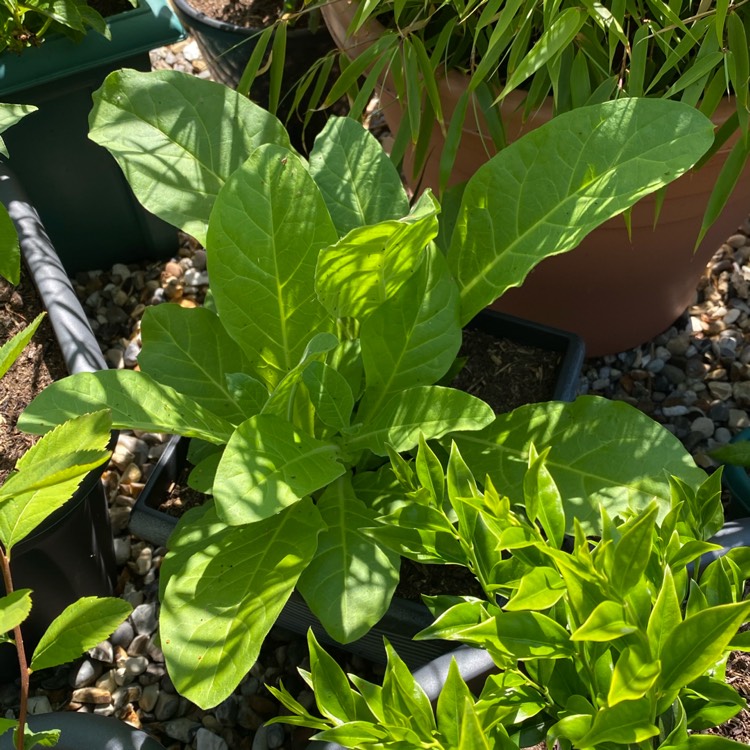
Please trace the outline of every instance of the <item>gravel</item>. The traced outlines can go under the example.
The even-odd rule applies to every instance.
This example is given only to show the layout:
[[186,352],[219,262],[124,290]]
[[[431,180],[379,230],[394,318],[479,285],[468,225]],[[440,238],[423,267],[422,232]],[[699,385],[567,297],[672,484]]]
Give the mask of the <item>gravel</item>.
[[[128,620],[110,637],[74,664],[33,675],[31,711],[78,710],[113,716],[149,730],[169,750],[258,750],[306,747],[308,732],[277,725],[262,725],[280,709],[263,685],[284,682],[304,705],[312,706],[312,694],[297,675],[297,667],[310,668],[304,638],[274,628],[261,651],[260,658],[232,696],[214,709],[205,712],[177,694],[166,671],[158,639],[158,571],[165,552],[127,534],[129,513],[164,446],[165,435],[146,433],[122,434],[104,478],[109,499],[119,573],[118,593],[136,607]],[[693,304],[669,330],[633,350],[586,361],[578,391],[626,401],[662,423],[686,445],[700,465],[710,470],[716,465],[706,452],[750,425],[750,219],[719,248],[700,281]],[[207,288],[205,251],[184,235],[178,255],[167,263],[127,266],[120,263],[107,270],[78,274],[74,284],[111,368],[134,367],[140,347],[139,320],[147,306],[170,300],[188,308],[201,305]],[[152,52],[152,65],[158,69],[173,68],[204,77],[210,77],[193,39]],[[376,680],[381,670],[343,652],[337,656],[347,669]],[[0,686],[0,711],[11,716],[17,708],[16,685]]]

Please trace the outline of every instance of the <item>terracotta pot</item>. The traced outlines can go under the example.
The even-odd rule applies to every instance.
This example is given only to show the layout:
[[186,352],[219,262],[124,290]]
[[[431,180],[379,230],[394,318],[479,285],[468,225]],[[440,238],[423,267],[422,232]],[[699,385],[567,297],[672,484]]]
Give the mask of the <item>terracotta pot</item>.
[[[733,232],[750,211],[750,164],[746,169],[725,208],[694,254],[693,250],[707,202],[730,146],[726,147],[697,172],[692,171],[670,185],[656,228],[654,197],[643,198],[632,210],[632,236],[628,237],[623,217],[615,217],[590,234],[574,251],[546,259],[533,270],[520,288],[510,290],[492,307],[520,317],[574,332],[583,337],[590,357],[620,352],[650,340],[668,328],[693,301],[698,281],[715,249]],[[377,21],[370,21],[354,39],[345,35],[356,6],[350,0],[325,5],[322,14],[337,45],[353,57],[376,39],[385,29]],[[449,186],[467,180],[494,152],[490,140],[472,116],[470,108]],[[524,123],[519,106],[523,95],[513,91],[501,105],[508,140],[516,139],[525,132],[549,120],[553,113],[550,101]],[[411,162],[407,154],[404,167],[411,186],[438,188],[438,163],[444,139],[436,124],[430,142],[428,162],[421,177],[409,180]],[[469,78],[451,70],[438,81],[447,123]],[[394,134],[400,125],[402,111],[391,83],[386,77],[379,92],[386,121]],[[735,107],[728,101],[718,110],[714,121],[721,122]]]

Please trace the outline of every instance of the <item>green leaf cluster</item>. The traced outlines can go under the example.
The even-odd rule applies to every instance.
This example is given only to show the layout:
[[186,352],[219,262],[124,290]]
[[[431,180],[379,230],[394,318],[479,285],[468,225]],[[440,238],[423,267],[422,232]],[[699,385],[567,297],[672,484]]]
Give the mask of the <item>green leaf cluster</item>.
[[84,0],[1,0],[0,5],[0,52],[20,54],[26,49],[40,46],[48,33],[62,33],[76,41],[80,41],[90,28],[110,40],[111,34],[104,17]]
[[[169,71],[144,74],[124,70],[110,75],[96,95],[90,134],[116,157],[145,207],[205,242],[212,295],[205,310],[166,304],[148,310],[143,319],[140,370],[79,374],[53,385],[32,404],[21,421],[25,429],[42,432],[75,414],[107,406],[116,426],[181,434],[194,439],[192,485],[214,498],[204,507],[187,513],[171,537],[161,576],[161,637],[168,668],[177,689],[201,706],[215,705],[230,693],[255,660],[260,645],[295,586],[331,636],[344,643],[362,636],[386,611],[398,579],[399,557],[362,530],[384,524],[377,517],[395,511],[405,492],[395,480],[403,458],[423,441],[490,429],[496,416],[484,402],[439,383],[451,370],[460,345],[462,323],[523,277],[545,256],[570,249],[586,231],[689,168],[711,144],[711,124],[695,110],[674,102],[625,100],[580,110],[559,118],[499,155],[469,184],[453,223],[441,221],[439,203],[428,190],[411,207],[397,174],[377,142],[354,120],[332,117],[306,161],[290,149],[287,134],[276,119],[226,87]],[[676,442],[665,446],[664,464],[687,480],[692,470]],[[564,141],[567,157],[540,171]],[[626,488],[637,507],[643,498]]]
[[[388,526],[368,530],[401,555],[463,565],[473,572],[485,592],[485,600],[468,597],[426,598],[437,619],[416,638],[442,638],[488,650],[499,671],[489,674],[479,696],[472,695],[453,663],[435,710],[391,648],[382,688],[343,673],[309,635],[312,671],[301,673],[314,691],[322,719],[311,715],[282,688],[273,692],[293,715],[275,719],[320,730],[314,738],[359,748],[414,747],[443,749],[524,747],[541,741],[564,750],[646,748],[743,747],[739,742],[691,733],[724,723],[746,706],[745,701],[724,678],[729,650],[750,648],[739,628],[750,616],[750,602],[743,598],[748,575],[748,548],[737,548],[703,567],[700,556],[719,547],[704,541],[722,522],[721,487],[717,473],[696,486],[673,479],[668,512],[661,519],[657,503],[612,519],[602,505],[600,535],[589,537],[574,517],[572,534],[566,536],[566,503],[547,466],[548,449],[539,453],[531,446],[520,504],[497,491],[488,476],[481,491],[454,442],[445,468],[424,441],[413,463],[400,474],[409,491],[407,502]],[[430,530],[414,518],[430,517]]]
[[[0,641],[12,641],[23,654],[22,665],[28,664],[22,643],[18,639],[19,627],[30,613],[34,593],[28,589],[12,590],[12,553],[16,545],[31,534],[50,515],[66,503],[88,473],[108,460],[110,452],[107,448],[113,423],[107,410],[83,415],[64,423],[41,438],[17,462],[15,469],[0,488],[0,567],[8,594],[0,598]],[[28,672],[68,663],[111,634],[131,611],[131,604],[117,598],[84,597],[68,606],[50,625],[37,645],[27,668]],[[33,733],[24,724],[22,744],[17,736],[14,741],[16,747],[52,746],[59,733]],[[18,721],[4,719],[0,733],[18,728]]]

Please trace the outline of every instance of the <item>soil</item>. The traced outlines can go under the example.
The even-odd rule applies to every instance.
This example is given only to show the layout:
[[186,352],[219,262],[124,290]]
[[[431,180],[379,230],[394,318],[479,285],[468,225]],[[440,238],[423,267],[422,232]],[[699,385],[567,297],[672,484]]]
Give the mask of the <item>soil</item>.
[[89,0],[88,5],[96,10],[99,14],[105,18],[133,9],[133,6],[129,0]]
[[[45,319],[30,343],[15,363],[0,381],[0,486],[15,466],[16,461],[30,448],[37,438],[20,432],[15,427],[20,413],[41,390],[53,381],[65,377],[68,373],[49,321]],[[4,344],[14,335],[31,322],[43,309],[33,284],[23,269],[21,283],[15,288],[0,277],[0,345]]]
[[463,341],[459,354],[459,358],[467,358],[464,366],[452,383],[453,387],[463,390],[482,399],[490,405],[496,413],[505,413],[525,404],[553,400],[556,380],[562,357],[560,353],[496,337],[481,331],[466,329],[463,336]]
[[221,0],[190,0],[190,5],[196,10],[212,18],[248,28],[263,28],[270,25],[281,17],[285,10],[284,0]]

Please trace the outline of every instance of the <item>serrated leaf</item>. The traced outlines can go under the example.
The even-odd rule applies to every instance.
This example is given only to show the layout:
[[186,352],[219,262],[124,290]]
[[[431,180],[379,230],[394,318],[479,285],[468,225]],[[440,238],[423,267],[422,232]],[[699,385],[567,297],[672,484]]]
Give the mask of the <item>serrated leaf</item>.
[[357,498],[348,477],[343,477],[327,488],[317,503],[317,508],[327,528],[319,536],[316,554],[299,578],[298,589],[329,635],[341,643],[348,643],[364,635],[385,614],[399,580],[399,557],[397,553],[382,548],[369,536],[362,533],[362,529],[375,524],[375,515]]
[[444,745],[454,747],[458,745],[461,732],[460,732],[465,706],[467,699],[473,705],[473,697],[462,677],[455,659],[451,659],[447,677],[438,697],[436,710],[437,726]]
[[315,692],[316,702],[322,714],[337,723],[344,723],[356,719],[353,691],[342,669],[336,662],[325,650],[321,648],[314,635],[313,630],[309,629],[307,635],[307,639],[311,665],[310,670]]
[[230,695],[255,662],[264,638],[278,617],[301,573],[312,558],[323,523],[311,500],[306,499],[268,519],[246,526],[228,527],[222,523],[210,505],[188,511],[170,538],[170,549],[161,566],[161,589],[160,638],[170,676],[180,694],[204,708],[215,706]]
[[647,629],[647,635],[651,651],[656,658],[660,657],[666,640],[673,630],[682,620],[682,613],[680,603],[671,570],[667,566],[664,571],[664,579],[649,619]]
[[214,301],[223,326],[245,352],[255,369],[272,387],[299,362],[310,339],[318,333],[335,331],[334,322],[316,298],[314,284],[316,262],[321,249],[335,243],[338,237],[322,197],[300,157],[281,146],[265,145],[255,150],[250,157],[231,177],[220,191],[210,220],[207,238],[208,265]]
[[94,106],[89,118],[91,140],[108,149],[121,167],[135,194],[147,209],[169,223],[192,235],[205,246],[209,216],[220,190],[235,170],[239,168],[256,148],[265,143],[289,146],[288,134],[277,119],[234,90],[221,84],[169,70],[142,72],[125,69],[110,74],[94,96]]
[[264,519],[297,502],[314,491],[326,486],[344,473],[344,466],[339,462],[340,452],[336,445],[313,438],[297,429],[285,420],[270,414],[261,414],[244,421],[232,435],[220,460],[214,483],[214,495],[218,513],[223,521],[233,526],[251,523]]
[[658,510],[658,504],[654,503],[641,514],[622,529],[622,536],[615,546],[610,580],[613,587],[618,593],[624,595],[637,585],[646,570],[651,556],[652,542]]
[[15,471],[0,489],[0,538],[7,551],[31,533],[48,516],[67,502],[87,475],[94,469],[108,460],[110,453],[106,448],[110,438],[112,424],[109,411],[99,411],[72,419],[50,431],[18,460]]
[[592,229],[687,171],[713,143],[713,128],[709,120],[692,107],[668,100],[625,98],[563,113],[504,149],[476,172],[467,185],[447,259],[461,290],[461,315],[463,324],[509,288],[520,285],[530,270],[545,257],[564,252],[576,246]]
[[132,611],[132,606],[129,602],[116,598],[83,597],[67,607],[51,623],[36,646],[30,665],[30,670],[39,670],[71,662],[85,651],[110,636]]
[[331,117],[317,138],[310,154],[310,173],[321,191],[339,235],[343,236],[352,229],[393,219],[400,219],[409,212],[409,204],[399,174],[374,136],[359,123],[350,118]]
[[[29,325],[17,333],[0,348],[0,379],[4,375],[17,359],[30,341],[44,318],[46,313],[42,312]],[[0,276],[4,275],[0,267]],[[0,225],[0,233],[3,229]],[[3,240],[0,236],[0,242]]]
[[18,589],[10,594],[0,598],[0,635],[8,633],[23,622],[28,616],[31,610],[32,602],[30,589]]
[[549,540],[556,549],[561,547],[566,527],[565,511],[562,498],[554,480],[545,465],[549,449],[548,447],[541,455],[537,454],[535,447],[532,443],[529,450],[529,467],[523,479],[523,491],[529,520],[533,522],[538,519]]

